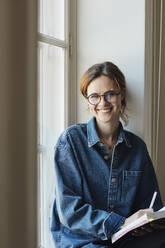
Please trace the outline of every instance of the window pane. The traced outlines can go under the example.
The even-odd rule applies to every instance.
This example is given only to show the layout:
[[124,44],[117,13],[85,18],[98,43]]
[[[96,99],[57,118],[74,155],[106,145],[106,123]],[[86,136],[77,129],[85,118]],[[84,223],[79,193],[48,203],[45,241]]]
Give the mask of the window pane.
[[[42,112],[41,121],[40,119],[42,125],[44,129],[46,128],[48,132],[42,132],[42,139],[41,144],[46,146],[50,144],[50,140],[53,139],[52,142],[54,142],[54,139],[58,137],[60,132],[63,130],[64,124],[64,49],[62,48],[42,43],[38,43],[40,44],[40,56],[39,54],[40,60],[40,97],[41,107],[40,112]],[[49,135],[49,141],[48,138],[48,133]],[[53,138],[52,136],[53,133]]]
[[40,173],[40,198],[41,234],[40,232],[41,240],[41,246],[48,248],[54,247],[52,241],[52,237],[50,231],[50,225],[51,209],[54,197],[54,164],[53,159],[54,151],[54,147],[60,134],[64,129],[64,49],[45,44],[39,42],[39,60],[40,60],[39,89],[40,94],[39,99],[39,122],[40,131],[39,135],[40,151],[39,159]]
[[65,7],[64,9],[65,0],[41,0],[40,3],[40,23],[39,32],[44,34],[52,36],[59,39],[64,40],[64,15]]

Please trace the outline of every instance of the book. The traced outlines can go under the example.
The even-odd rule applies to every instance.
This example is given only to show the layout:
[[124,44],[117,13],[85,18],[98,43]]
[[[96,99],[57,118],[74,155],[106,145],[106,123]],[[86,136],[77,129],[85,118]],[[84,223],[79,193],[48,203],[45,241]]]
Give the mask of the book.
[[128,233],[132,232],[131,231],[143,226],[147,224],[148,223],[153,222],[159,224],[164,224],[165,226],[165,207],[164,207],[159,210],[154,212],[147,212],[143,214],[143,215],[139,217],[134,221],[120,229],[120,230],[112,235],[111,240],[113,244],[115,242]]

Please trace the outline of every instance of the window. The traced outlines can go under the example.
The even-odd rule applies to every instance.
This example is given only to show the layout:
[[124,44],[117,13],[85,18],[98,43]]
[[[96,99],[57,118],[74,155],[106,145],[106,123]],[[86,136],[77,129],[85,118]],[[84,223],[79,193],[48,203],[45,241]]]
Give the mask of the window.
[[38,109],[38,143],[39,191],[39,243],[39,247],[50,248],[54,247],[52,236],[50,232],[51,216],[52,206],[54,198],[54,163],[53,159],[54,151],[54,147],[60,134],[67,126],[75,121],[75,97],[71,94],[72,92],[76,93],[74,87],[75,75],[72,68],[75,67],[75,54],[73,53],[74,33],[75,22],[74,17],[75,0],[39,0],[39,18],[38,51],[39,78],[38,89],[39,94]]

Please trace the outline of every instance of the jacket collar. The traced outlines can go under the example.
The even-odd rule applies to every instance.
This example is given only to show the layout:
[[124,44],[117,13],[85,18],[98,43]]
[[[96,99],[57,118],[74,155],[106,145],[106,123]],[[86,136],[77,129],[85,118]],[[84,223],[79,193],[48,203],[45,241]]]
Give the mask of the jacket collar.
[[[96,119],[93,117],[87,124],[87,130],[88,146],[90,147],[94,146],[96,143],[100,142],[100,139],[97,132],[96,127]],[[120,121],[119,128],[120,128],[117,144],[120,143],[125,142],[125,143],[128,147],[132,147],[130,140],[127,134],[123,128],[122,124]]]

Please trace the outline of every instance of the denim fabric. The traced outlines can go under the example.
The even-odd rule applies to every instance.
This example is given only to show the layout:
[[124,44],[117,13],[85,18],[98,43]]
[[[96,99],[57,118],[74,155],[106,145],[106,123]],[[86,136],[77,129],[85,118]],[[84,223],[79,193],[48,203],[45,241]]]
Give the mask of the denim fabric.
[[140,209],[148,208],[154,191],[159,191],[154,206],[154,210],[157,210],[163,206],[160,195],[154,169],[145,144],[141,139],[134,134],[123,129],[121,122],[120,125],[120,130],[117,142],[111,157],[107,147],[101,143],[96,130],[95,118],[93,118],[86,124],[76,124],[66,129],[60,137],[55,148],[55,199],[53,209],[52,224],[51,229],[56,246],[62,248],[74,248],[83,247],[100,248],[107,247],[106,242],[111,239],[112,234],[116,232],[127,217]]

